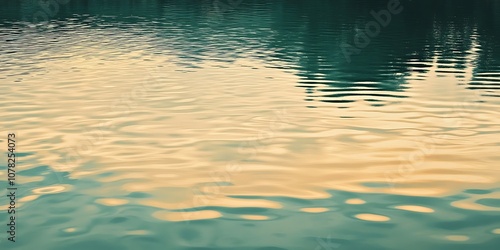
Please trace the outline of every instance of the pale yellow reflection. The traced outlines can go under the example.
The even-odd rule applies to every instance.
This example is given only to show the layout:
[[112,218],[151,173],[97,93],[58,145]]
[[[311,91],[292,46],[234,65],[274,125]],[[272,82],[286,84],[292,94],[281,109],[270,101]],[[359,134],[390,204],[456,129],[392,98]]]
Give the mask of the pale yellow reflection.
[[19,198],[19,202],[26,202],[35,200],[41,196],[37,195],[28,195],[30,196],[26,196],[20,199]]
[[315,207],[313,208],[302,208],[301,211],[309,213],[321,213],[329,211],[329,209],[327,208],[319,207]]
[[366,202],[364,200],[356,198],[351,198],[353,199],[349,199],[344,202],[347,204],[356,205],[365,204]]
[[447,239],[451,241],[465,241],[469,240],[469,237],[464,235],[449,235],[445,237]]
[[36,194],[51,194],[60,193],[68,190],[69,186],[63,185],[53,185],[55,186],[51,186],[39,188],[33,189],[32,192]]
[[241,215],[240,217],[244,219],[251,220],[268,220],[269,218],[268,216],[258,215]]
[[399,206],[394,207],[401,210],[412,211],[410,212],[428,213],[432,213],[435,211],[431,208],[421,206],[413,205],[402,205],[400,206]]
[[131,231],[127,231],[126,234],[129,235],[145,235],[149,234],[149,232],[145,230],[133,230]]
[[63,230],[64,232],[71,233],[76,232],[76,228],[67,228]]
[[475,202],[475,199],[465,199],[463,200],[455,201],[451,203],[452,206],[463,209],[479,211],[500,211],[500,208],[496,207],[484,206],[486,205],[479,204]]
[[389,221],[390,219],[389,217],[381,215],[374,214],[370,214],[366,213],[364,214],[359,214],[355,215],[355,217],[361,220],[377,222],[382,222]]
[[481,204],[478,203],[478,200],[483,199],[500,199],[500,192],[493,192],[491,193],[479,195],[475,195],[472,197],[452,202],[451,204],[452,206],[460,208],[469,210],[484,211],[500,211],[500,207],[489,206]]
[[189,197],[193,199],[187,199],[180,202],[170,202],[162,201],[155,199],[147,199],[139,201],[139,205],[140,204],[147,206],[159,208],[164,209],[184,209],[197,207],[201,207],[209,205],[211,206],[226,207],[234,208],[245,207],[253,207],[262,208],[279,209],[284,206],[280,203],[268,200],[258,199],[239,199],[222,196],[217,197],[191,196]]
[[[300,78],[293,73],[267,67],[264,62],[250,59],[240,59],[223,65],[229,74],[238,75],[238,81],[251,84],[235,84],[210,63],[188,73],[178,71],[179,66],[164,55],[151,55],[149,60],[133,66],[125,59],[110,65],[100,65],[102,58],[53,59],[43,67],[54,69],[45,73],[44,80],[37,77],[26,78],[23,84],[12,86],[12,93],[24,93],[24,86],[37,86],[30,101],[41,115],[20,117],[11,125],[23,131],[23,150],[27,152],[43,152],[34,156],[39,164],[53,166],[53,172],[67,170],[70,179],[92,178],[99,174],[114,173],[110,176],[95,178],[101,182],[111,183],[127,180],[122,186],[92,192],[112,192],[117,189],[126,192],[145,192],[155,197],[138,203],[164,209],[173,209],[208,206],[237,207],[250,206],[280,209],[282,204],[263,201],[265,197],[280,196],[308,199],[324,199],[332,197],[326,190],[439,197],[460,192],[464,187],[495,188],[500,181],[500,173],[497,169],[498,150],[492,146],[498,144],[498,138],[490,135],[497,130],[500,121],[495,104],[485,97],[473,110],[466,108],[475,103],[474,92],[456,84],[457,80],[453,75],[437,76],[437,59],[433,62],[426,83],[409,79],[407,93],[411,98],[384,106],[373,107],[361,99],[343,110],[331,103],[315,102],[316,109],[307,108],[304,102],[304,89],[295,87]],[[451,204],[456,207],[478,210],[497,210],[471,201],[460,201]],[[37,195],[64,192],[69,186],[56,185],[32,190]],[[116,49],[90,48],[87,54],[103,55],[120,52]],[[471,80],[475,51],[471,51],[464,79]],[[231,195],[264,197],[258,201],[219,198]],[[210,198],[201,200],[193,197],[192,192],[211,191]],[[231,183],[226,186],[195,188],[199,183]],[[366,202],[358,199],[348,199],[345,203],[354,205]],[[162,190],[168,187],[180,187],[174,192],[163,194]],[[277,118],[274,112],[284,108],[288,113]],[[67,151],[75,160],[68,162],[62,152]],[[4,101],[14,103],[19,96],[13,95]],[[379,183],[382,187],[369,187],[363,183]],[[100,167],[87,167],[91,159]],[[88,135],[87,131],[99,133],[99,137]],[[118,203],[104,200],[102,204],[113,205]],[[37,181],[42,177],[29,177],[28,181]],[[76,74],[68,68],[79,68],[80,72]],[[125,105],[113,106],[125,98]],[[27,163],[25,169],[38,167]],[[246,69],[235,65],[251,65]],[[26,126],[35,122],[41,126]],[[253,146],[241,149],[241,144]]]
[[223,216],[220,212],[212,210],[202,210],[200,211],[188,211],[178,212],[158,211],[153,213],[153,217],[154,217],[161,220],[172,221],[185,221],[196,220],[213,219],[218,218]]
[[108,206],[118,206],[123,205],[129,203],[129,201],[125,199],[109,198],[103,198],[101,199],[97,199],[96,202],[97,203]]

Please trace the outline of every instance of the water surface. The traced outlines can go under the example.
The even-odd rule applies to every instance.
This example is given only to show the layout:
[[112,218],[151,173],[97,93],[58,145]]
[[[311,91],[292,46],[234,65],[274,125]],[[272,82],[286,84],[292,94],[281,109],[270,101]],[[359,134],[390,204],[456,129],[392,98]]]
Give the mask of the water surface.
[[[70,0],[48,10],[31,1],[1,1],[0,24],[1,143],[5,145],[7,132],[14,131],[18,136],[18,177],[20,184],[18,242],[10,244],[3,235],[0,240],[3,249],[176,249],[298,249],[496,249],[500,243],[500,134],[500,1],[401,1],[402,11],[357,53],[347,57],[342,49],[346,44],[355,46],[356,34],[375,18],[369,12],[387,9],[387,1],[96,1]],[[0,186],[6,186],[6,171],[0,171]],[[6,199],[0,199],[0,209],[6,212]]]

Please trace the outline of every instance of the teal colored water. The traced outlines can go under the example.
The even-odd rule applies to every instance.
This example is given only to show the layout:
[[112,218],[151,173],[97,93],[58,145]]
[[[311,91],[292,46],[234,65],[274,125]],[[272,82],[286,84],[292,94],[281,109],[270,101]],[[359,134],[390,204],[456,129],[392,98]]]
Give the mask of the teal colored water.
[[500,1],[347,1],[177,0],[109,1],[85,0],[23,1],[0,0],[0,143],[7,154],[7,133],[16,132],[17,172],[16,243],[8,241],[7,157],[0,161],[0,249],[100,250],[129,249],[173,250],[232,249],[264,250],[401,249],[500,249]]

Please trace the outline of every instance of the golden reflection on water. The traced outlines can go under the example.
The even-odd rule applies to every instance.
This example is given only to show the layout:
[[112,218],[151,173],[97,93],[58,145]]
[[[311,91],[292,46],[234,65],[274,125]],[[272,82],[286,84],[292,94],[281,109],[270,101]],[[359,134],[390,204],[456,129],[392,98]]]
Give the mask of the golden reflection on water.
[[127,235],[146,235],[151,233],[145,230],[131,230],[133,231],[129,231],[128,230]]
[[153,217],[154,217],[161,220],[172,221],[181,221],[198,220],[213,219],[218,218],[223,216],[220,212],[212,210],[199,210],[201,211],[196,211],[188,212],[190,211],[176,212],[158,211],[153,213]]
[[35,200],[41,196],[39,195],[27,195],[29,196],[25,196],[20,199],[19,198],[19,202],[26,202]]
[[[178,187],[176,202],[190,204],[193,187],[201,183],[214,183],[214,173],[230,185],[213,187],[203,186],[200,191],[218,195],[285,196],[306,199],[329,198],[324,190],[333,189],[357,192],[380,192],[396,194],[424,196],[442,196],[459,191],[465,186],[487,188],[495,187],[500,180],[500,173],[494,169],[497,152],[490,145],[497,143],[497,138],[485,133],[496,130],[500,121],[490,103],[479,103],[474,112],[467,110],[455,110],[461,99],[432,95],[433,89],[444,83],[453,82],[452,75],[428,78],[427,90],[420,89],[418,81],[409,81],[411,98],[381,107],[370,106],[363,102],[354,102],[349,109],[308,109],[301,102],[303,92],[291,84],[297,77],[279,70],[264,67],[260,62],[244,59],[226,65],[228,73],[237,70],[239,81],[253,83],[245,86],[232,84],[218,69],[202,68],[188,72],[177,72],[173,63],[160,56],[153,56],[130,71],[109,83],[107,75],[117,69],[130,67],[124,61],[97,67],[101,58],[97,57],[84,60],[64,61],[65,69],[79,68],[79,75],[69,70],[53,70],[43,76],[52,79],[35,91],[30,101],[39,107],[32,111],[43,116],[31,121],[42,126],[21,125],[29,118],[21,116],[14,126],[20,126],[23,150],[29,152],[45,152],[37,156],[38,161],[59,170],[68,170],[71,178],[84,178],[110,172],[114,175],[98,178],[102,182],[128,181],[121,186],[124,192],[156,192],[158,201],[172,199],[173,194],[163,195],[157,191],[167,187]],[[114,102],[135,92],[137,97],[129,100],[131,107],[113,111]],[[109,130],[104,130],[90,143],[86,132],[107,123]],[[63,191],[63,187],[46,187],[33,191],[37,193],[50,193]],[[274,112],[285,109],[286,114],[278,118],[279,126],[273,126]],[[213,199],[210,203],[223,206],[237,206],[238,202],[228,201],[223,204]],[[60,140],[60,143],[38,143],[40,133],[50,141]],[[74,155],[74,161],[65,162],[62,150]],[[459,121],[458,125],[447,126],[443,124],[454,117]],[[463,97],[473,94],[465,90],[454,90]],[[241,149],[241,145],[250,142],[259,146]],[[99,168],[84,167],[89,162],[99,163]],[[234,65],[251,65],[259,71],[238,67]],[[105,84],[114,84],[113,91],[100,87]],[[381,183],[380,187],[365,186],[365,183]],[[17,85],[12,87],[22,92],[25,85]],[[151,86],[140,89],[148,82],[155,82]],[[232,170],[227,168],[228,164],[237,165]],[[53,66],[61,67],[60,62],[54,61]],[[27,84],[37,79],[25,79]],[[458,112],[467,112],[465,116],[459,116]],[[348,120],[339,117],[354,117]],[[71,107],[82,107],[83,111]]]
[[258,215],[241,215],[240,217],[247,220],[268,220],[269,218],[268,216]]
[[468,236],[462,235],[449,235],[445,237],[447,238],[446,239],[450,240],[451,241],[468,241],[470,238]]
[[196,200],[197,196],[190,196],[194,199],[191,200],[189,199],[178,202],[169,202],[161,201],[157,199],[142,199],[139,203],[146,206],[154,207],[164,209],[183,209],[200,207],[206,205],[224,207],[232,208],[245,207],[267,208],[274,209],[279,209],[283,207],[282,205],[276,202],[268,200],[258,199],[240,199],[230,198],[222,196],[218,197],[208,197],[204,198],[210,200]]
[[[473,79],[472,70],[477,51],[471,49],[463,78],[458,80],[451,74],[438,74],[439,64],[435,57],[424,85],[412,75],[407,77],[409,99],[387,99],[385,106],[372,106],[361,97],[347,108],[339,108],[337,104],[320,103],[313,109],[305,107],[303,90],[293,85],[300,80],[295,71],[270,68],[259,60],[240,58],[231,63],[206,64],[199,68],[180,71],[173,57],[152,54],[138,65],[125,59],[136,56],[132,52],[110,62],[106,55],[122,52],[111,47],[101,48],[93,46],[83,52],[92,56],[50,60],[39,66],[52,69],[39,76],[23,79],[23,83],[11,87],[13,93],[29,93],[29,96],[6,96],[5,103],[17,99],[30,107],[18,115],[11,109],[1,110],[13,116],[5,125],[20,130],[20,146],[24,152],[36,152],[36,164],[23,166],[28,169],[41,165],[50,166],[54,172],[67,172],[70,180],[94,178],[99,182],[120,185],[81,191],[88,194],[110,197],[96,200],[101,205],[116,206],[128,203],[126,199],[111,198],[113,194],[124,195],[135,192],[149,193],[152,197],[138,202],[143,205],[164,209],[183,209],[203,206],[281,208],[282,204],[262,199],[234,199],[227,196],[291,197],[310,200],[333,198],[326,190],[339,190],[362,193],[379,193],[435,197],[453,194],[467,188],[488,189],[498,187],[500,172],[496,170],[498,159],[498,138],[490,135],[499,129],[498,101],[469,90],[456,83]],[[493,207],[477,204],[472,198],[452,203],[457,207],[476,210],[499,210]],[[53,194],[66,191],[70,186],[55,185],[33,189],[35,195]],[[190,212],[190,220],[222,217],[219,212],[209,210],[202,212]],[[172,221],[184,220],[178,212],[158,212],[155,217]],[[361,214],[356,217],[364,220],[385,221],[390,218],[380,215]],[[430,213],[433,209],[408,205],[396,207],[405,210]],[[324,212],[326,208],[302,208],[303,213]],[[353,205],[366,203],[360,199],[348,199],[344,203]],[[245,85],[237,84],[228,75],[237,77],[238,82],[250,83]],[[37,85],[42,78],[51,80]],[[330,88],[326,85],[314,91]],[[29,195],[26,201],[37,198]],[[442,95],[450,91],[455,95]]]
[[64,232],[71,233],[76,232],[77,229],[75,228],[66,228],[65,230],[64,228]]
[[301,211],[308,213],[321,213],[329,211],[329,209],[327,208],[318,207],[314,207],[312,208],[302,208]]
[[402,205],[400,206],[396,206],[395,208],[408,211],[423,213],[432,213],[435,211],[431,208],[421,206],[411,205]]
[[124,199],[105,198],[104,198],[100,199],[97,199],[96,202],[103,205],[110,206],[118,206],[123,205],[129,203],[129,201]]
[[[117,248],[180,249],[233,249],[239,246],[250,249],[316,249],[323,243],[342,243],[341,249],[428,247],[484,241],[485,248],[491,247],[500,231],[494,220],[499,208],[498,134],[500,124],[498,86],[498,46],[484,23],[491,23],[489,18],[459,18],[439,13],[424,31],[425,20],[418,20],[412,27],[411,16],[385,30],[355,61],[348,63],[335,55],[342,40],[349,39],[354,27],[365,13],[348,12],[343,20],[332,14],[335,8],[327,9],[329,19],[317,18],[316,7],[328,7],[331,1],[278,4],[269,2],[255,10],[250,0],[238,10],[223,16],[223,22],[206,19],[203,3],[187,4],[188,12],[175,1],[156,1],[159,5],[137,16],[116,12],[116,16],[100,15],[115,9],[92,4],[79,9],[77,1],[60,9],[61,13],[75,9],[75,16],[52,19],[54,26],[46,30],[26,30],[21,24],[0,22],[0,35],[8,34],[8,41],[0,44],[0,60],[6,62],[0,80],[7,92],[0,101],[1,131],[17,130],[22,192],[18,197],[19,214],[26,216],[23,237],[52,240],[49,249],[110,249]],[[39,247],[35,241],[24,241],[27,249]],[[423,233],[418,238],[402,229]],[[134,9],[153,5],[134,4]],[[0,178],[6,180],[6,172],[0,171]],[[0,211],[9,209],[2,201]]]
[[50,186],[38,188],[32,190],[33,193],[39,195],[48,194],[52,194],[64,192],[71,188],[70,186],[66,185],[57,185],[53,186]]
[[355,217],[361,220],[376,222],[385,222],[390,220],[390,218],[386,216],[374,214],[370,214],[367,213],[363,214],[359,214],[355,215]]
[[457,207],[463,209],[481,211],[500,211],[500,207],[498,207],[490,206],[478,203],[481,200],[486,199],[499,200],[500,198],[500,192],[496,191],[497,192],[493,192],[485,194],[477,194],[472,197],[467,198],[455,201],[451,203],[452,206]]
[[345,201],[346,204],[357,205],[365,204],[366,202],[364,200],[356,198],[352,198],[354,199],[349,199]]

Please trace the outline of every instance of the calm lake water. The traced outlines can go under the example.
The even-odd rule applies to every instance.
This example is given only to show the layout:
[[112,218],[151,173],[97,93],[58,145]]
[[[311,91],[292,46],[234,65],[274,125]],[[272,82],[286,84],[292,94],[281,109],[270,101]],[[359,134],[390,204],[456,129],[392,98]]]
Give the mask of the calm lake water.
[[[0,249],[85,250],[121,250],[128,249],[175,250],[241,249],[256,250],[409,249],[499,249],[500,235],[500,1],[401,1],[400,6],[388,6],[388,1],[296,1],[222,0],[187,1],[147,0],[140,1],[54,0],[47,9],[35,1],[0,0],[0,115],[0,144],[6,153],[8,132],[17,133],[17,243],[7,241],[8,210],[6,157],[1,157],[0,189],[1,230]],[[370,12],[381,13],[381,26]]]

